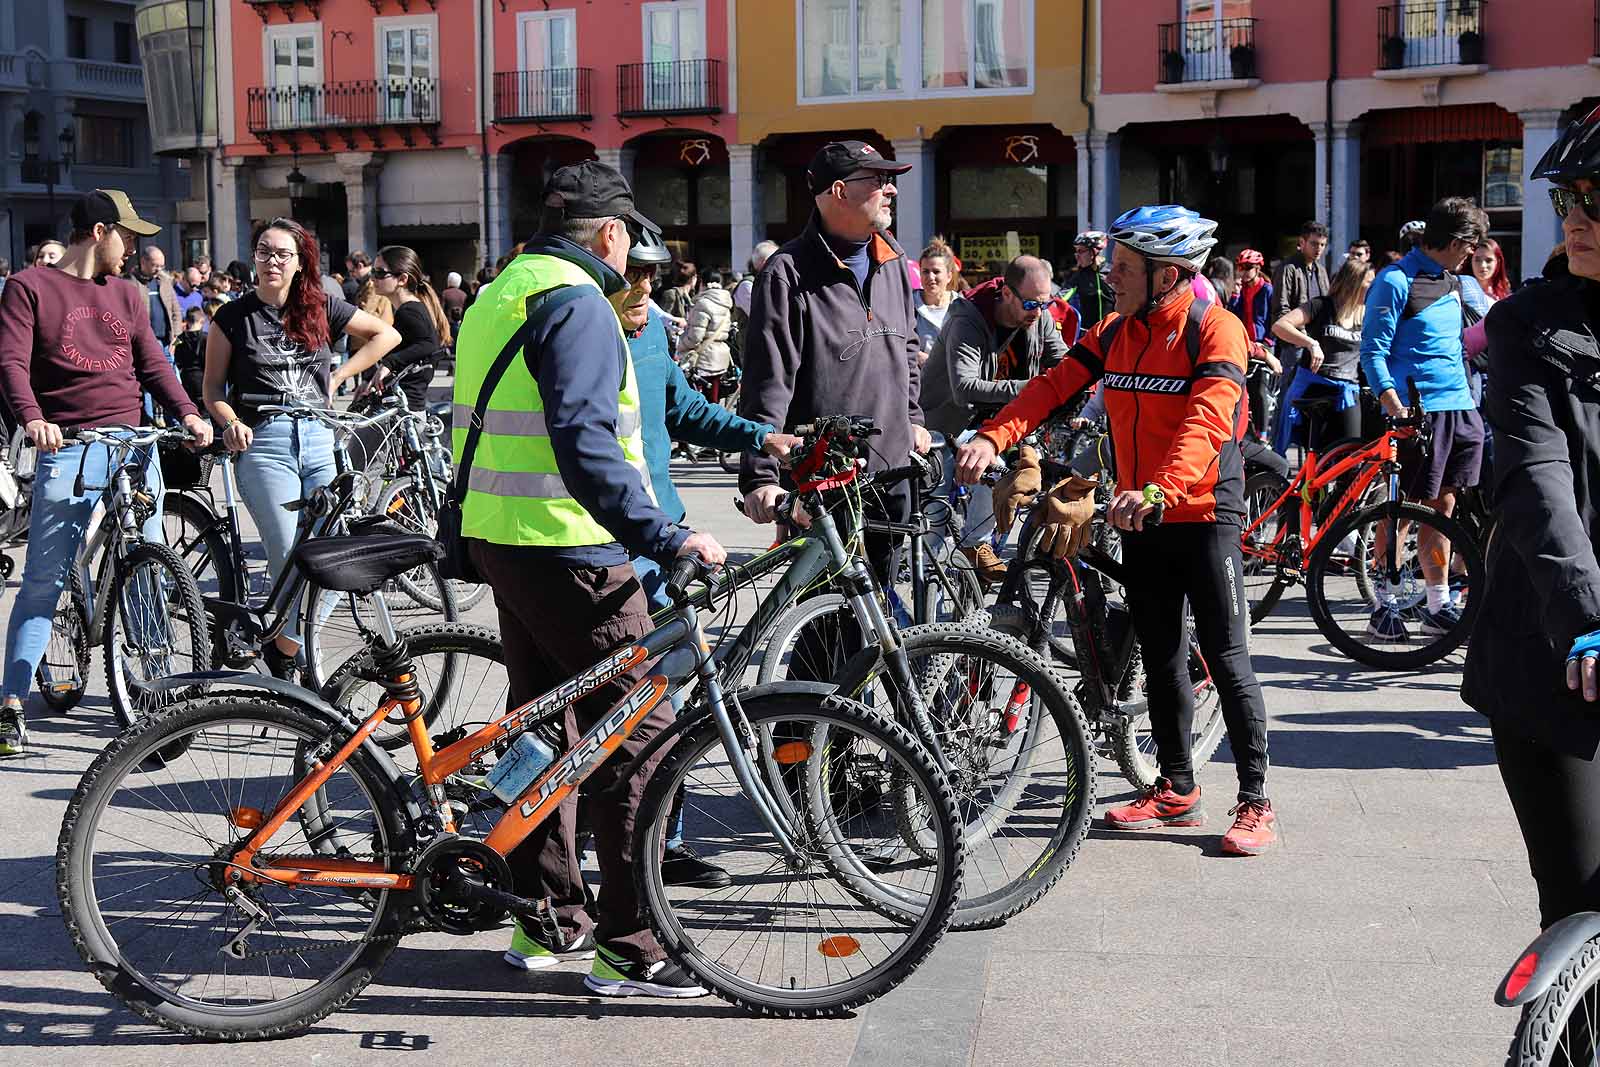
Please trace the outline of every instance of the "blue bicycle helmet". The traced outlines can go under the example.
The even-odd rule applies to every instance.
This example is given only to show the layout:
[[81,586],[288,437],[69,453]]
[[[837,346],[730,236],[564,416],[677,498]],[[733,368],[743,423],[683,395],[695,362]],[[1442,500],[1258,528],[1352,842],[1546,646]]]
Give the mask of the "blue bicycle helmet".
[[1126,212],[1114,221],[1109,238],[1156,262],[1169,263],[1197,272],[1204,266],[1210,252],[1218,243],[1213,235],[1218,223],[1202,217],[1195,212],[1177,205],[1158,205],[1137,208]]

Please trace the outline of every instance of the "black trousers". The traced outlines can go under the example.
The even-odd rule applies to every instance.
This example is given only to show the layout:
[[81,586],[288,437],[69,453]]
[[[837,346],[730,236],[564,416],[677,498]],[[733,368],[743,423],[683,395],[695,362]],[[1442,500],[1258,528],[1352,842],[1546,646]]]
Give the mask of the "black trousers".
[[1128,576],[1128,606],[1144,657],[1149,716],[1162,774],[1182,786],[1193,779],[1191,743],[1194,717],[1194,697],[1188,670],[1188,632],[1183,605],[1190,604],[1195,635],[1220,696],[1222,712],[1236,761],[1240,796],[1263,797],[1268,763],[1265,707],[1261,688],[1254,674],[1248,650],[1248,605],[1243,588],[1239,528],[1233,524],[1169,523],[1121,535]]
[[1492,720],[1494,745],[1499,768],[1527,848],[1530,867],[1538,889],[1542,928],[1579,911],[1600,911],[1600,761],[1562,754],[1541,742],[1505,728],[1499,720]]

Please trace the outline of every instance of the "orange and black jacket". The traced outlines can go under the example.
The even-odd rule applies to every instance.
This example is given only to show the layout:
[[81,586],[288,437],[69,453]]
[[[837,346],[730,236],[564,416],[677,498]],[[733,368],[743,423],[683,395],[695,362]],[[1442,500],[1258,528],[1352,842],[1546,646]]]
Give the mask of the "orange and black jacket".
[[[1199,321],[1198,359],[1192,362],[1185,336],[1193,294],[1185,289],[1181,297],[1149,314],[1148,325],[1135,317],[1121,322],[1115,312],[1089,330],[1056,367],[1036,377],[980,431],[1003,451],[1012,446],[1056,410],[1097,380],[1102,382],[1120,486],[1132,490],[1154,483],[1166,494],[1165,522],[1241,522],[1243,515],[1243,465],[1238,440],[1245,413],[1244,381],[1249,347],[1242,322],[1223,306],[1211,304]],[[1112,336],[1106,352],[1103,339]]]

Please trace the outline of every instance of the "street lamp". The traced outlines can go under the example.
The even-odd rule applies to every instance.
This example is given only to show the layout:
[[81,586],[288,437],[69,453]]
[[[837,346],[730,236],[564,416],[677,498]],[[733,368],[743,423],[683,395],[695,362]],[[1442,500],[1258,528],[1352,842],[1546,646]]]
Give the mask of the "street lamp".
[[306,175],[299,170],[297,152],[293,158],[293,166],[286,179],[289,196],[291,200],[291,215],[293,212],[292,201],[303,198],[308,179]]
[[1229,146],[1219,131],[1208,144],[1209,163],[1213,178],[1220,181],[1226,174],[1230,160]]
[[[54,187],[62,178],[63,167],[71,167],[74,159],[75,133],[72,124],[62,127],[57,139],[59,143],[56,159],[43,161],[47,188],[47,201],[50,220],[53,233],[57,218],[54,199]],[[33,149],[36,153],[39,147],[38,142],[34,140]]]

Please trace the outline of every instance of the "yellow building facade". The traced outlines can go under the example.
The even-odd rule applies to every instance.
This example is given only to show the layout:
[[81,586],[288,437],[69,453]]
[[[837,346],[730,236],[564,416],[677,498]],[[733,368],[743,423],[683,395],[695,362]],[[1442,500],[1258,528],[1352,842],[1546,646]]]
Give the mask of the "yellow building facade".
[[803,173],[813,153],[829,140],[852,136],[915,168],[898,185],[896,236],[913,257],[934,233],[946,235],[973,274],[1020,248],[1070,266],[1072,237],[1092,208],[1094,148],[1085,98],[1093,85],[1083,79],[1085,15],[1083,0],[737,0],[734,39],[739,145],[730,146],[734,255],[763,237],[781,242],[801,231],[812,209]]

